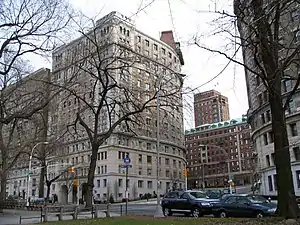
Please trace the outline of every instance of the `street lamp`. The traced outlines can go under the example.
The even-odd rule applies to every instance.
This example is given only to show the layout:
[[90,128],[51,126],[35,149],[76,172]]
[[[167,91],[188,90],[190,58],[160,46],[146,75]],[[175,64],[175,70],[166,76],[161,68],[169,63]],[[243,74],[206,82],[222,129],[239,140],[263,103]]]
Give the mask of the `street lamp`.
[[230,164],[229,155],[226,151],[219,146],[213,145],[199,145],[205,147],[206,147],[206,151],[207,149],[207,147],[212,146],[210,147],[214,147],[220,150],[225,154],[227,158],[226,162],[227,162],[228,177],[229,189],[231,195],[233,191],[232,190],[232,185],[231,187],[232,179],[230,167]]
[[157,191],[156,189],[157,195],[157,199],[156,212],[154,216],[155,217],[164,217],[160,204],[160,193],[159,189],[160,183],[159,173],[160,169],[159,163],[160,151],[159,153],[160,145],[160,107],[160,103],[161,79],[162,81],[161,77],[159,77],[158,86],[156,103],[157,103],[156,107],[157,113],[157,147],[156,145],[157,151],[157,157],[156,166],[157,178],[156,176],[157,184]]
[[27,184],[27,195],[26,206],[29,206],[29,195],[30,187],[29,183],[30,181],[31,165],[33,153],[36,147],[41,144],[45,144],[46,145],[50,143],[47,142],[39,142],[35,144],[32,149],[30,154],[29,161],[28,171]]

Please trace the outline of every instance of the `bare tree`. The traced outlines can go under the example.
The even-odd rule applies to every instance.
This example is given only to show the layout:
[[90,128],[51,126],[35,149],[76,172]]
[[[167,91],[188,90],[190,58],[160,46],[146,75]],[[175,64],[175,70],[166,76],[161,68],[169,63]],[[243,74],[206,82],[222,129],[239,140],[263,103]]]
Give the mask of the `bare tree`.
[[[226,43],[227,52],[202,45],[196,37],[195,44],[203,49],[219,54],[245,68],[245,72],[247,76],[251,75],[261,81],[265,88],[263,99],[270,104],[272,119],[272,131],[274,135],[275,162],[277,174],[278,194],[278,214],[283,217],[296,218],[300,216],[299,208],[296,201],[292,177],[289,147],[289,143],[286,126],[285,111],[289,109],[290,102],[294,95],[298,90],[300,79],[297,70],[299,67],[299,35],[289,35],[293,25],[290,21],[290,13],[293,7],[297,7],[299,2],[295,0],[282,0],[266,1],[254,0],[250,1],[238,0],[234,0],[234,15],[224,12],[216,12],[221,16],[214,21],[218,27],[214,34],[223,34],[230,43]],[[282,92],[282,82],[289,81],[293,84],[291,90]],[[236,55],[241,46],[243,50],[243,61],[238,59]],[[235,33],[237,24],[240,36]],[[293,71],[292,75],[287,75],[287,70]],[[231,54],[229,50],[230,48],[235,50]]]
[[[103,39],[100,37],[109,37],[114,27],[108,27],[104,24],[93,23],[94,27],[87,32],[83,28],[81,32],[82,37],[71,44],[74,45],[72,56],[68,58],[70,67],[64,80],[74,80],[74,85],[65,89],[70,95],[66,103],[72,101],[76,105],[74,116],[71,120],[75,121],[68,126],[71,134],[78,137],[78,135],[86,136],[91,144],[91,159],[89,169],[86,200],[88,208],[92,203],[92,192],[94,184],[94,177],[98,150],[112,134],[131,135],[143,131],[141,124],[146,125],[145,117],[142,117],[142,113],[155,114],[156,100],[158,91],[160,91],[160,101],[161,109],[167,111],[178,110],[182,107],[181,96],[181,91],[183,80],[182,76],[164,66],[160,68],[156,62],[152,66],[150,62],[134,52],[132,48],[125,43],[117,40],[107,38]],[[146,89],[143,89],[135,78],[142,77],[142,75],[147,76],[148,80]],[[57,52],[54,55],[54,62],[60,63],[63,53]],[[58,70],[55,76],[60,77],[62,73]],[[57,81],[59,87],[62,84]]]
[[58,0],[42,1],[44,0],[4,0],[0,2],[0,81],[1,85],[0,102],[0,149],[2,157],[1,160],[1,183],[0,202],[5,199],[7,174],[10,169],[22,154],[16,151],[9,151],[9,149],[16,148],[12,147],[12,143],[17,143],[13,139],[15,132],[16,124],[23,119],[28,119],[35,113],[44,108],[48,103],[45,99],[43,94],[37,91],[27,92],[21,89],[21,85],[23,81],[23,77],[32,71],[23,57],[33,54],[43,55],[52,50],[60,42],[59,38],[61,33],[70,21],[70,16],[66,11],[70,8],[64,1]]

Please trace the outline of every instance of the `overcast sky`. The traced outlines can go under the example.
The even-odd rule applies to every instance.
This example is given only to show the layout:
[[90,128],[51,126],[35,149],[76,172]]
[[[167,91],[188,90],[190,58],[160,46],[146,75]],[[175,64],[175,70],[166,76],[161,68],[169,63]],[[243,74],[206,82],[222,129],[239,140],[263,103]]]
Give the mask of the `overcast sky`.
[[[100,18],[113,11],[117,11],[129,17],[135,21],[136,28],[147,34],[159,39],[161,31],[168,30],[173,30],[176,40],[181,42],[185,64],[182,69],[182,73],[187,74],[187,79],[184,85],[194,88],[198,88],[196,92],[216,89],[229,98],[230,110],[230,114],[231,118],[241,117],[242,114],[246,114],[248,107],[247,95],[243,67],[235,66],[232,62],[227,68],[219,77],[205,85],[202,85],[221,72],[228,60],[218,54],[209,52],[191,44],[194,36],[200,37],[201,44],[223,51],[227,40],[219,36],[211,36],[208,34],[215,29],[211,26],[213,20],[220,16],[209,12],[214,10],[232,12],[232,0],[133,0],[70,0],[74,7],[80,10],[87,16]],[[185,117],[185,127],[190,128],[194,126],[191,110],[186,110]],[[137,12],[137,16],[130,17]],[[138,11],[144,8],[144,10]]]

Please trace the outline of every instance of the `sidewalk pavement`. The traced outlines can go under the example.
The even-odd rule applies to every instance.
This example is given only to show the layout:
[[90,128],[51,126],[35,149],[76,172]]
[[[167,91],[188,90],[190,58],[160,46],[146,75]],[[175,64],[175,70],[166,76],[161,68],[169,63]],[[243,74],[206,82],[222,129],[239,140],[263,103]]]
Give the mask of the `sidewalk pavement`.
[[[4,212],[0,214],[0,225],[16,225],[20,223],[20,217],[22,218],[21,222],[23,223],[21,224],[29,224],[40,223],[41,221],[41,212],[39,211],[16,210],[15,210],[4,210]],[[83,212],[78,215],[78,219],[90,219],[93,217],[92,216],[90,212]],[[48,217],[48,221],[58,221],[58,217],[54,214],[50,213]],[[72,216],[66,215],[67,216],[63,216],[63,220],[72,220],[73,218]],[[100,212],[99,214],[99,218],[103,218],[107,216],[104,212]],[[114,213],[110,213],[112,217],[116,217],[120,216],[120,214]]]

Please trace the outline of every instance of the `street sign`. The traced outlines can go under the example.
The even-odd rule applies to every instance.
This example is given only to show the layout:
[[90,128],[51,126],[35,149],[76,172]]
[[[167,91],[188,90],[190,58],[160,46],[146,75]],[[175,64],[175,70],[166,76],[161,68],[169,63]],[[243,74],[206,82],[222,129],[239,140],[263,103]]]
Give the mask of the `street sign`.
[[132,165],[120,165],[120,168],[132,168]]
[[124,163],[129,164],[131,161],[131,159],[127,156],[125,156],[124,161]]

